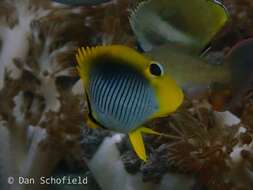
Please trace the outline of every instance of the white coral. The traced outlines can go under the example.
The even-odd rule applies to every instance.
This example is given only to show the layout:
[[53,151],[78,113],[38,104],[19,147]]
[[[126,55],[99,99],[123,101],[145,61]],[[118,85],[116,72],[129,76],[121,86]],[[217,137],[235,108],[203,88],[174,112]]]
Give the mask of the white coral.
[[[54,130],[58,127],[59,134],[66,135],[64,140],[59,139],[59,145],[65,141],[70,141],[74,139],[75,134],[65,134],[63,126],[57,122],[65,123],[71,127],[78,125],[78,121],[73,123],[72,120],[76,118],[76,114],[80,114],[78,108],[75,103],[77,97],[70,90],[66,100],[64,93],[59,91],[56,83],[57,77],[66,76],[71,78],[74,65],[71,60],[67,60],[67,64],[59,62],[58,58],[72,52],[75,47],[75,39],[65,42],[61,45],[52,49],[52,45],[59,34],[50,28],[50,23],[42,23],[44,19],[49,19],[50,15],[57,14],[62,17],[72,12],[77,13],[70,8],[56,6],[48,0],[43,1],[33,0],[5,0],[0,2],[0,7],[11,7],[11,19],[6,11],[6,15],[0,15],[0,94],[1,98],[0,115],[0,189],[7,190],[18,190],[30,188],[16,183],[12,185],[7,185],[7,177],[12,176],[16,179],[20,176],[27,176],[37,178],[44,176],[50,175],[58,162],[62,157],[62,150],[55,148],[54,137],[47,131]],[[62,104],[70,104],[76,108],[71,110],[72,113],[68,113],[68,108]],[[43,31],[41,30],[49,30],[42,40],[40,35]],[[37,22],[41,22],[38,27],[33,24]],[[70,23],[67,17],[65,17],[66,23]],[[60,117],[65,114],[67,117]],[[48,25],[49,29],[45,29]]]

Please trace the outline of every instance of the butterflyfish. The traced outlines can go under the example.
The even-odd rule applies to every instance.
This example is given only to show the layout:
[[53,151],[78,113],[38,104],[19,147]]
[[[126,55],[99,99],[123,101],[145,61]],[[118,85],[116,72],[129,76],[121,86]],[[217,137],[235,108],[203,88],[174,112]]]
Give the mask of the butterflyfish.
[[149,58],[158,62],[163,65],[165,72],[169,74],[177,83],[184,91],[187,96],[192,98],[196,96],[196,94],[200,94],[208,90],[212,84],[216,83],[223,84],[229,84],[233,76],[232,74],[231,65],[228,63],[212,64],[200,57],[186,52],[181,49],[176,48],[170,45],[165,45],[158,48],[156,48],[144,54],[149,57]]
[[[209,63],[201,57],[182,50],[170,45],[165,45],[145,53],[147,57],[158,62],[163,66],[164,72],[170,75],[183,90],[186,96],[190,97],[194,97],[196,94],[207,91],[214,84],[221,84],[224,88],[218,96],[219,101],[215,103],[218,110],[231,109],[228,107],[235,107],[232,105],[238,103],[240,98],[243,94],[250,86],[253,80],[253,40],[252,38],[246,39],[238,43],[233,47],[231,49],[228,54],[224,56],[224,60],[219,64],[213,64]],[[224,100],[220,100],[226,97],[233,100],[223,104]]]
[[88,127],[95,127],[99,126],[122,133],[128,134],[133,148],[140,159],[146,161],[147,157],[144,144],[142,137],[142,133],[161,135],[160,133],[156,132],[149,128],[144,127],[144,123],[151,119],[166,116],[176,110],[181,104],[183,100],[183,93],[181,89],[176,83],[165,71],[162,65],[149,59],[143,55],[132,49],[121,45],[111,45],[109,46],[101,46],[89,48],[79,48],[76,57],[78,64],[78,71],[83,82],[89,106],[90,114],[87,123]]
[[130,24],[140,46],[145,52],[165,44],[169,44],[178,45],[185,48],[194,53],[198,53],[203,50],[214,37],[221,29],[229,19],[229,15],[227,10],[223,4],[217,0],[147,0],[139,3],[131,12],[129,19]]
[[[129,19],[130,24],[138,42],[138,44],[147,56],[163,65],[165,72],[169,74],[185,92],[186,96],[193,98],[197,97],[202,94],[206,94],[214,83],[224,84],[235,89],[235,81],[239,81],[237,75],[232,74],[234,69],[228,61],[221,64],[211,64],[203,59],[203,51],[207,53],[206,49],[211,41],[224,26],[229,19],[229,14],[225,6],[220,2],[216,0],[194,0],[190,1],[186,0],[169,1],[165,0],[147,0],[138,4],[138,6],[132,10]],[[219,101],[215,103],[215,107],[221,107],[223,100],[220,99],[220,95],[230,97],[230,89],[226,90],[219,94]]]

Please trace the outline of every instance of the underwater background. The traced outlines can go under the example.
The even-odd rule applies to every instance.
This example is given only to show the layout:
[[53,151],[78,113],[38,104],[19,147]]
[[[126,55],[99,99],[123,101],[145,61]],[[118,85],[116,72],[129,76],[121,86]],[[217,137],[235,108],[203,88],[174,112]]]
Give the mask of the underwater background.
[[[253,2],[249,0],[223,0],[219,2],[214,0],[142,0],[77,0],[73,1],[49,0],[0,0],[0,190],[38,190],[42,189],[57,190],[198,190],[253,190],[253,63],[253,44],[251,40],[253,33]],[[200,96],[199,89],[186,95],[183,103],[173,114],[147,122],[147,126],[170,137],[147,135],[143,136],[149,159],[145,163],[136,156],[126,135],[101,128],[91,129],[87,127],[89,108],[85,95],[83,85],[76,68],[77,64],[75,56],[78,47],[118,44],[130,47],[143,54],[154,49],[148,56],[163,60],[160,47],[171,50],[165,45],[182,46],[194,46],[189,51],[206,62],[221,68],[230,52],[244,47],[245,40],[251,44],[230,62],[242,62],[231,75],[235,79],[236,93],[232,93],[226,84],[209,85]],[[205,11],[188,9],[193,3],[207,3],[207,11],[212,4],[221,7],[223,17],[208,16]],[[75,179],[87,179],[87,184],[39,184],[41,177],[60,179],[64,177]],[[170,2],[177,2],[176,6],[182,10],[182,20],[178,21],[177,16],[171,16]],[[196,83],[202,81],[199,69],[182,68],[183,73],[190,72]],[[198,25],[198,20],[189,23],[183,20],[193,17],[198,18],[206,24]],[[178,39],[175,43],[170,43],[171,37]],[[193,36],[193,42],[189,41],[185,37]],[[214,73],[207,66],[206,73]],[[152,27],[142,27],[142,22]],[[209,30],[204,30],[204,26],[211,26]],[[197,31],[198,36],[194,36],[192,31]],[[19,181],[20,177],[24,178],[21,185]],[[243,61],[247,59],[248,63],[244,66]],[[151,3],[145,9],[145,3]],[[205,34],[203,38],[199,31]],[[172,75],[177,72],[172,70]]]

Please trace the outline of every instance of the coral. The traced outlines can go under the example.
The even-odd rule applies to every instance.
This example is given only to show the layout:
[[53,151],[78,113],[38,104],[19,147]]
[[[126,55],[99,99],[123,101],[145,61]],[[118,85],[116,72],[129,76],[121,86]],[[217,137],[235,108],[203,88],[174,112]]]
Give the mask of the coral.
[[[58,163],[66,153],[77,149],[80,132],[83,120],[83,112],[80,106],[80,97],[74,94],[71,90],[78,79],[75,72],[74,55],[76,47],[83,43],[90,44],[91,39],[83,38],[83,35],[90,35],[91,28],[83,26],[83,20],[86,16],[86,10],[76,14],[73,8],[54,7],[49,1],[26,1],[2,1],[0,4],[1,9],[13,11],[11,13],[1,14],[1,23],[0,27],[1,33],[1,40],[0,65],[1,69],[0,96],[1,100],[0,107],[1,131],[1,156],[1,162],[3,162],[1,169],[2,185],[1,189],[21,189],[25,188],[16,183],[11,186],[7,186],[6,182],[7,176],[27,176],[37,178],[44,176],[50,175]],[[71,31],[69,31],[73,26],[81,29]]]
[[243,110],[242,117],[242,121],[248,128],[252,133],[253,131],[253,116],[252,118],[253,112],[253,90],[249,90],[243,101],[243,105],[245,105]]
[[[86,103],[82,96],[83,88],[76,73],[74,55],[77,47],[99,44],[122,43],[133,44],[130,28],[127,24],[128,20],[127,16],[128,12],[127,8],[131,2],[121,0],[112,2],[99,6],[77,7],[70,7],[54,3],[49,0],[2,0],[0,4],[0,127],[1,144],[0,153],[0,185],[1,189],[25,189],[30,188],[16,183],[10,186],[6,184],[7,176],[14,176],[15,180],[19,176],[27,176],[36,178],[51,175],[61,160],[65,158],[67,154],[76,155],[74,159],[80,159],[80,137],[81,127],[85,126]],[[85,148],[88,157],[89,147]],[[38,186],[32,188],[38,189],[43,188]],[[96,151],[96,145],[92,151]]]
[[[87,106],[84,98],[82,85],[76,73],[74,55],[77,47],[101,44],[121,43],[135,48],[136,42],[128,22],[128,16],[131,8],[135,6],[137,1],[114,0],[98,6],[69,7],[45,0],[0,0],[0,158],[0,190],[42,189],[40,186],[22,186],[16,183],[10,186],[5,183],[8,176],[26,176],[38,178],[42,176],[52,176],[63,160],[73,167],[79,167],[86,172],[90,169],[93,173],[88,176],[95,179],[103,189],[115,189],[132,187],[134,189],[181,189],[240,190],[249,190],[253,184],[253,156],[252,147],[253,125],[252,115],[253,113],[252,90],[249,91],[242,101],[243,105],[237,113],[237,117],[229,112],[220,113],[214,111],[209,103],[210,94],[198,101],[187,101],[177,113],[165,118],[155,120],[146,124],[168,137],[145,136],[145,143],[150,157],[147,163],[141,162],[134,153],[127,139],[121,136],[102,129],[87,129],[85,125],[85,119],[87,115]],[[225,54],[238,40],[252,35],[252,2],[248,0],[239,1],[233,0],[224,0],[232,17],[226,28],[216,38],[212,43],[212,47],[206,59],[213,63],[222,62]],[[109,177],[105,178],[107,173]]]
[[231,17],[231,24],[232,30],[233,30],[238,33],[241,37],[250,36],[252,35],[253,16],[252,11],[253,5],[252,1],[248,0],[243,0],[239,2],[235,0],[223,0],[225,5],[226,6]]
[[[249,172],[251,168],[252,150],[252,133],[241,123],[239,119],[227,112],[215,112],[211,110],[207,103],[194,102],[184,106],[178,112],[167,118],[155,120],[148,125],[165,134],[169,134],[167,138],[163,137],[158,138],[150,137],[145,138],[150,152],[150,158],[148,163],[136,165],[138,162],[133,162],[137,156],[128,153],[126,148],[122,151],[123,157],[128,157],[128,159],[124,159],[125,166],[128,170],[134,168],[134,173],[141,172],[145,181],[153,181],[158,183],[165,174],[169,171],[176,174],[181,173],[195,178],[198,186],[204,185],[212,190],[221,189],[249,189],[253,181],[252,176]],[[242,176],[240,180],[234,180],[238,176]]]

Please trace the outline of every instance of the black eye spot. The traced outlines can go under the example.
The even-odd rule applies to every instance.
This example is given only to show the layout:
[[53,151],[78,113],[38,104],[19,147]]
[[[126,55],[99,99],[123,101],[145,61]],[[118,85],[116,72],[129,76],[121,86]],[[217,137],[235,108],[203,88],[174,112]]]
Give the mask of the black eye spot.
[[162,76],[163,74],[163,69],[161,65],[159,63],[153,62],[152,64],[151,62],[149,69],[150,69],[150,73],[155,76]]

